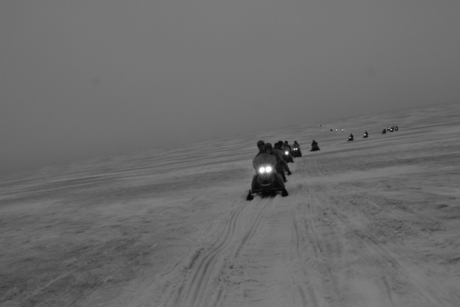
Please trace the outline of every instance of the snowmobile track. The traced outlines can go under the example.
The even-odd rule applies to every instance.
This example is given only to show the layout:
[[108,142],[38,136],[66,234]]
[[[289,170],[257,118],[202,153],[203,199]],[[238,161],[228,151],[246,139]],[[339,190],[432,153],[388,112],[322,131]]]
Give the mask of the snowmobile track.
[[[252,223],[252,225],[248,231],[239,242],[235,232],[236,226],[241,218],[241,213],[244,209],[249,207],[246,202],[241,206],[231,215],[224,234],[216,242],[212,244],[208,251],[204,251],[204,255],[197,260],[196,269],[193,273],[184,292],[185,294],[181,301],[182,302],[181,306],[193,307],[196,306],[203,306],[204,295],[208,288],[209,281],[216,268],[216,264],[219,258],[225,257],[224,250],[232,245],[232,243],[238,242],[238,244],[235,251],[226,253],[230,259],[234,259],[238,254],[242,247],[254,233],[261,219],[264,210],[273,200],[273,198],[269,198],[265,203],[256,216]],[[255,208],[260,203],[264,203],[264,199],[262,199],[258,202],[253,203]]]

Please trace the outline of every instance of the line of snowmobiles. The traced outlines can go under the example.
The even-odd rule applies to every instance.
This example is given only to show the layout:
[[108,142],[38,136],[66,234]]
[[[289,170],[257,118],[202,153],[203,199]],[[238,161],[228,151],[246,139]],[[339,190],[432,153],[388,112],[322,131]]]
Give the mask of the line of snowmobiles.
[[[288,175],[292,175],[287,163],[294,163],[294,158],[302,157],[302,153],[300,145],[295,140],[292,146],[286,141],[284,142],[280,141],[276,142],[274,148],[272,147],[271,143],[266,143],[263,141],[258,141],[257,145],[259,152],[253,160],[253,166],[256,172],[253,178],[249,192],[247,196],[247,200],[251,200],[254,198],[253,194],[261,194],[261,196],[275,196],[277,192],[281,192],[281,196],[286,197],[288,193],[285,187],[286,180],[285,171]],[[314,140],[313,140],[310,151],[316,151],[320,150],[318,143]]]
[[386,134],[388,132],[398,131],[399,130],[398,126],[394,126],[394,125],[390,127],[388,127],[383,129],[382,134]]

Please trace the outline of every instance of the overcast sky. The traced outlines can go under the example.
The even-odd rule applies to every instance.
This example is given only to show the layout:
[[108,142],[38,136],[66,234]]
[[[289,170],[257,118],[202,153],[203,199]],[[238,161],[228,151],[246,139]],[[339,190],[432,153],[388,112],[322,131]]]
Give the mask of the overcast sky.
[[460,100],[460,1],[432,0],[301,0],[128,0],[1,0],[0,5],[0,115],[1,173],[82,159],[178,145],[193,141],[286,126],[318,123],[355,114],[372,114],[393,109],[442,102]]

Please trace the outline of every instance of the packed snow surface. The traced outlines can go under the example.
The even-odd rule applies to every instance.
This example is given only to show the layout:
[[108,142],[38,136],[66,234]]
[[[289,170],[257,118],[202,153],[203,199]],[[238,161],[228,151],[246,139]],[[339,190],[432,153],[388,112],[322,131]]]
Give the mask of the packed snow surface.
[[[460,103],[435,107],[394,112],[372,117],[359,117],[328,124],[303,126],[196,144],[173,150],[161,150],[140,154],[84,162],[1,178],[0,184],[0,307],[27,306],[193,307],[210,306],[310,306],[365,307],[402,306],[407,307],[460,306]],[[260,139],[273,143],[278,140],[299,141],[304,156],[289,164],[292,173],[287,182],[288,197],[246,199],[253,173],[252,160],[257,151],[256,142]],[[313,138],[319,143],[320,151],[308,152]],[[384,128],[397,124],[400,131],[381,133]],[[354,133],[355,141],[347,142],[349,133]],[[361,138],[367,129],[370,138]]]

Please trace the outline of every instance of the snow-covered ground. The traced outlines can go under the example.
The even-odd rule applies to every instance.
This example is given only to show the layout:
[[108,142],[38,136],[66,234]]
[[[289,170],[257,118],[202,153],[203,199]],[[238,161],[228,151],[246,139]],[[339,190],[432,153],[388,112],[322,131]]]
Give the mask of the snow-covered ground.
[[[201,143],[174,151],[160,150],[142,154],[78,163],[65,167],[44,169],[30,174],[11,176],[0,181],[0,307],[55,306],[165,307],[170,306],[316,306],[359,307],[402,306],[407,307],[460,306],[460,103],[442,106],[360,117],[322,126],[300,126],[295,128],[242,136],[238,138]],[[259,139],[274,142],[280,140],[299,141],[305,155],[290,165],[292,173],[287,182],[288,197],[245,199],[254,172],[251,163]],[[399,126],[399,131],[381,135],[382,129],[393,124]],[[309,145],[314,138],[322,151],[309,153]],[[354,133],[355,141],[346,142],[349,133]],[[361,138],[366,129],[370,138]]]

